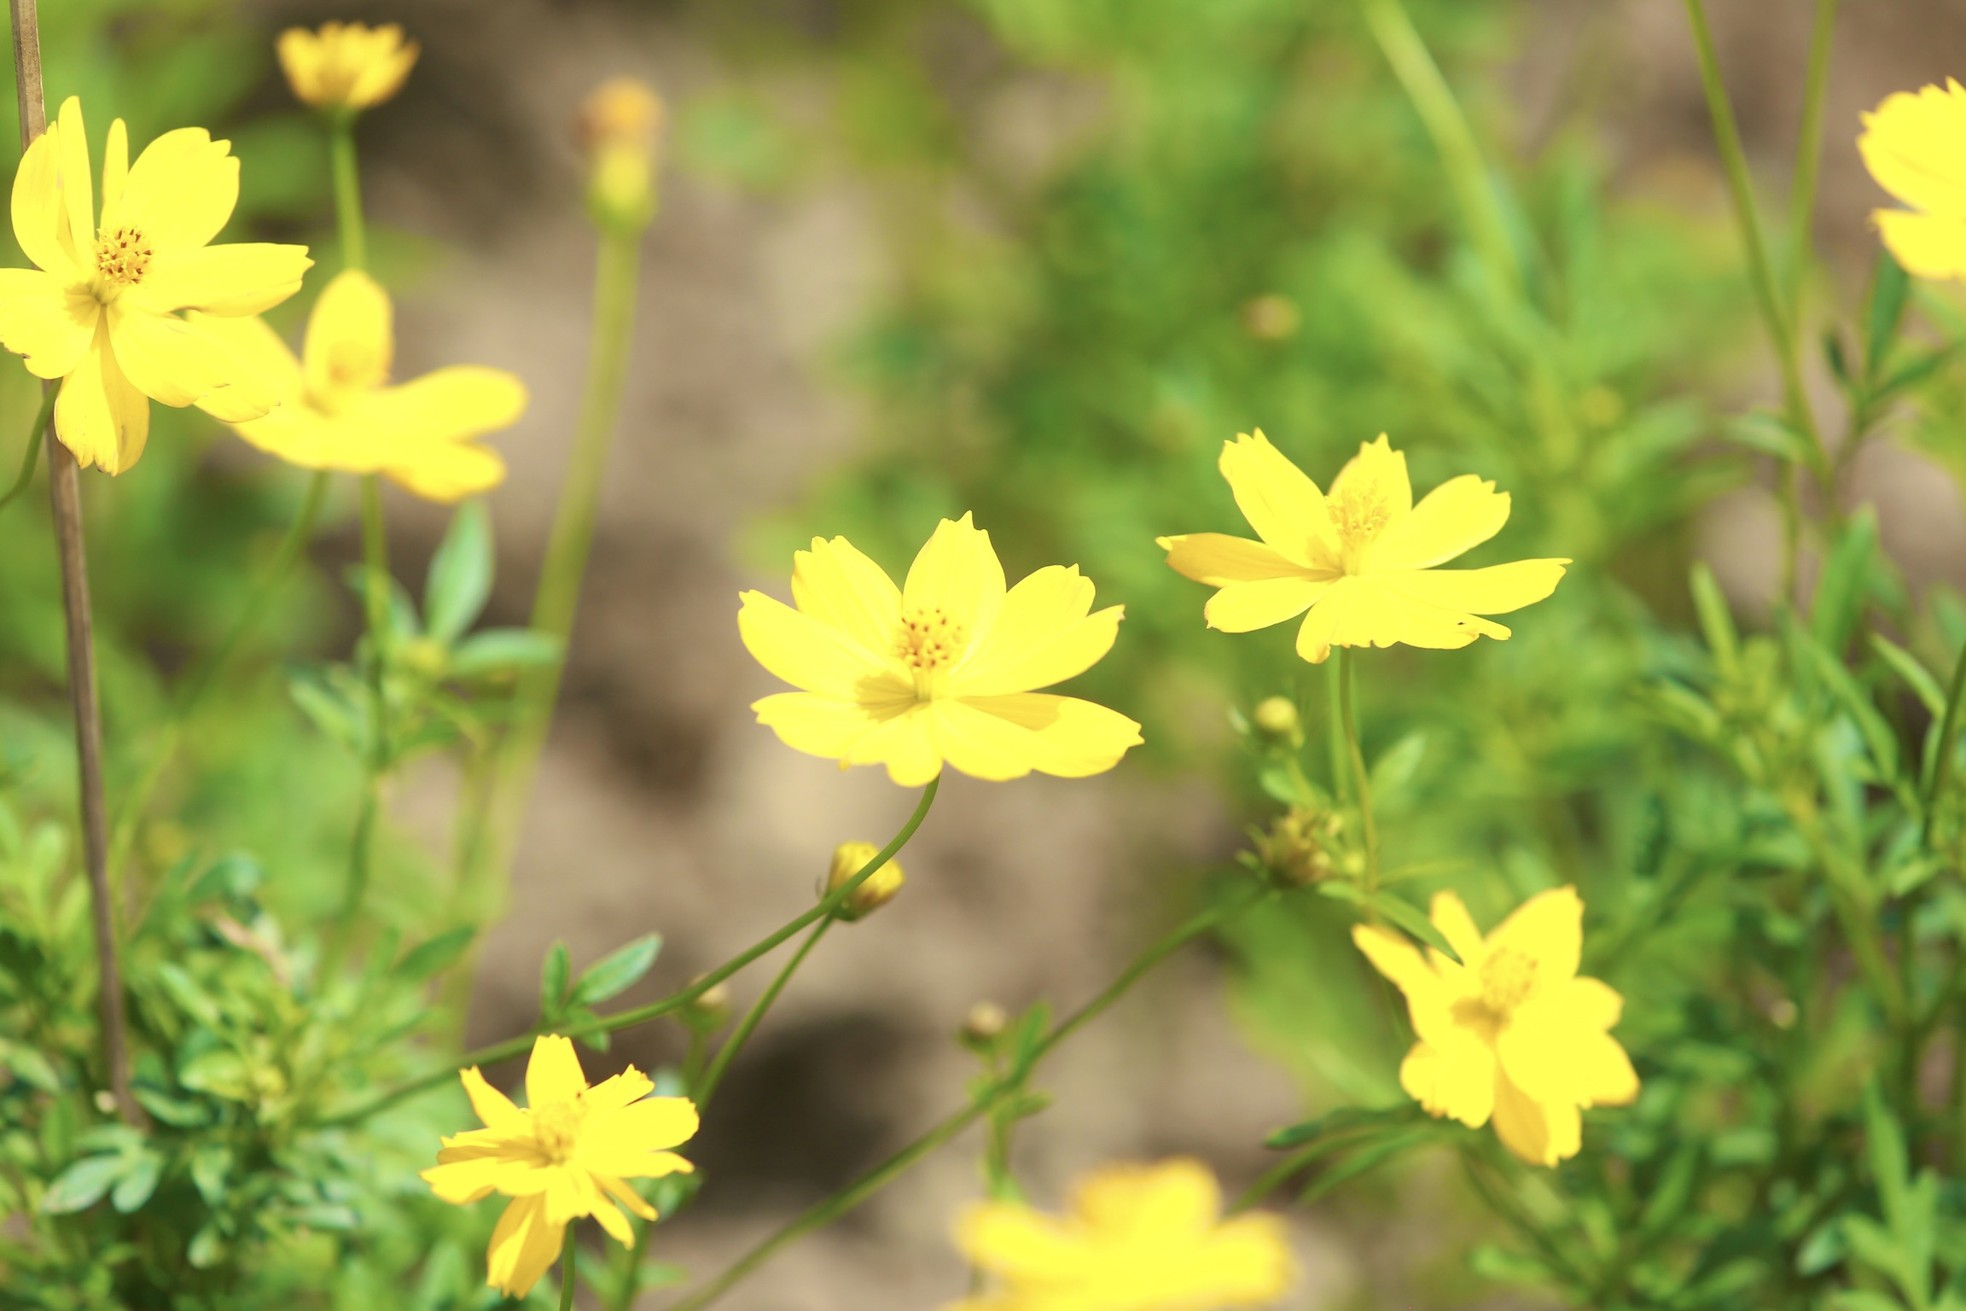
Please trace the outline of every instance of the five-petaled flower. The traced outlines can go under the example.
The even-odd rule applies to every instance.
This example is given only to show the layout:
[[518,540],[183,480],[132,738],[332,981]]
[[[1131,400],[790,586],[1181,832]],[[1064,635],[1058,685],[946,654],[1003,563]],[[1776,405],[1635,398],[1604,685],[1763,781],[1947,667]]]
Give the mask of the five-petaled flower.
[[958,1220],[956,1243],[975,1266],[998,1277],[1001,1287],[952,1306],[948,1311],[1204,1311],[1273,1305],[1295,1282],[1296,1269],[1277,1217],[1257,1214],[1222,1220],[1220,1190],[1206,1165],[1186,1157],[1153,1165],[1104,1167],[1079,1181],[1068,1216],[1052,1217],[1019,1203],[991,1202],[974,1205]]
[[1894,93],[1863,118],[1864,130],[1857,144],[1874,181],[1911,209],[1879,209],[1873,215],[1887,249],[1908,272],[1924,278],[1966,278],[1966,88],[1949,78],[1945,87],[1927,86],[1914,93]]
[[1511,630],[1482,616],[1510,612],[1550,596],[1570,560],[1542,558],[1465,571],[1436,568],[1494,536],[1510,516],[1510,497],[1474,474],[1452,478],[1414,505],[1404,454],[1390,448],[1385,436],[1364,445],[1324,493],[1259,432],[1225,443],[1218,466],[1260,542],[1212,532],[1158,538],[1175,571],[1220,589],[1204,608],[1209,627],[1242,633],[1304,616],[1295,645],[1305,661],[1323,663],[1333,646],[1464,647],[1481,635],[1504,640]]
[[372,29],[360,23],[328,22],[315,32],[298,27],[283,31],[276,44],[278,59],[296,97],[308,105],[331,110],[360,110],[392,97],[402,85],[420,53],[416,41],[405,41],[402,28],[394,23]]
[[1354,926],[1353,939],[1375,968],[1403,991],[1418,1040],[1400,1066],[1400,1084],[1431,1114],[1478,1128],[1493,1119],[1498,1138],[1516,1155],[1531,1164],[1554,1165],[1580,1151],[1582,1107],[1629,1104],[1640,1086],[1624,1048],[1608,1032],[1619,1020],[1623,999],[1603,981],[1579,976],[1583,904],[1570,886],[1532,896],[1484,940],[1460,898],[1449,892],[1436,893],[1429,912],[1433,924],[1461,958],[1459,964],[1432,948],[1425,954],[1405,939],[1379,926]]
[[496,1225],[488,1250],[488,1285],[512,1297],[523,1297],[561,1252],[565,1225],[590,1214],[624,1246],[633,1247],[633,1229],[615,1202],[648,1221],[658,1218],[655,1210],[625,1181],[693,1171],[693,1165],[670,1150],[693,1136],[699,1123],[694,1105],[683,1097],[648,1097],[654,1084],[634,1066],[589,1088],[570,1039],[548,1035],[536,1039],[526,1074],[527,1109],[520,1109],[487,1082],[475,1066],[460,1073],[472,1107],[486,1127],[445,1138],[436,1166],[421,1173],[440,1199],[457,1204],[473,1203],[495,1192],[512,1198]]
[[792,588],[796,609],[757,591],[743,593],[738,627],[744,644],[769,672],[803,690],[767,696],[753,704],[759,720],[795,749],[848,764],[884,764],[896,784],[919,787],[939,775],[944,763],[975,777],[1002,781],[1035,772],[1078,778],[1111,769],[1141,738],[1138,723],[1091,701],[1033,691],[1082,673],[1107,653],[1116,638],[1121,606],[1091,612],[1095,587],[1073,567],[1047,566],[1007,590],[1004,570],[988,538],[965,514],[960,521],[943,520],[916,557],[902,587],[843,538],[814,539],[810,550],[796,552]]
[[385,291],[363,272],[351,270],[338,275],[321,294],[309,318],[302,354],[298,360],[282,339],[259,319],[211,320],[205,326],[225,340],[282,403],[263,417],[234,422],[235,430],[250,443],[295,465],[363,474],[380,472],[425,498],[450,502],[491,489],[504,478],[502,458],[472,439],[515,422],[528,402],[524,385],[508,372],[481,366],[448,366],[396,386],[388,383],[394,348],[391,304]]
[[126,126],[119,118],[108,129],[98,214],[80,101],[70,96],[53,124],[25,152],[12,189],[12,222],[18,242],[36,269],[0,269],[0,342],[41,379],[62,379],[54,413],[55,431],[80,464],[117,474],[138,460],[149,432],[149,399],[173,406],[195,405],[224,420],[238,421],[266,414],[277,398],[203,321],[183,318],[185,309],[223,318],[258,314],[294,294],[311,262],[303,246],[252,243],[209,245],[231,216],[239,192],[239,164],[226,141],[214,141],[203,128],[166,132],[130,163]]

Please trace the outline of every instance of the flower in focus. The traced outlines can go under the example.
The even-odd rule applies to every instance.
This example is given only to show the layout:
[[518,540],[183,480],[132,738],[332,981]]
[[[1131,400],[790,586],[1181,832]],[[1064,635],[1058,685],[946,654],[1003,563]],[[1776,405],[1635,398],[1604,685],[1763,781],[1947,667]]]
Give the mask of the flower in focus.
[[[890,859],[854,889],[844,904],[835,914],[839,919],[850,922],[863,918],[894,898],[905,884],[905,876],[898,861]],[[830,895],[848,883],[871,861],[880,854],[880,848],[866,841],[848,841],[837,845],[832,858],[824,894]]]
[[796,552],[792,588],[796,609],[754,590],[743,594],[738,626],[746,648],[769,672],[803,690],[764,697],[751,708],[789,747],[850,765],[883,763],[896,784],[920,787],[939,775],[944,763],[981,779],[1007,780],[1035,772],[1078,778],[1111,769],[1141,738],[1138,723],[1090,701],[1033,691],[1075,676],[1094,664],[1112,647],[1123,610],[1118,605],[1091,613],[1095,587],[1073,567],[1043,567],[1007,590],[1004,571],[988,537],[966,513],[960,521],[943,520],[916,557],[902,587],[843,538],[814,539],[810,550]]
[[1305,615],[1296,640],[1297,653],[1312,664],[1324,662],[1333,646],[1389,646],[1397,643],[1439,649],[1464,647],[1481,635],[1506,640],[1511,630],[1480,616],[1508,613],[1551,595],[1569,559],[1528,560],[1473,570],[1444,570],[1437,567],[1495,536],[1510,515],[1510,496],[1474,475],[1456,476],[1414,504],[1403,453],[1391,449],[1385,436],[1363,445],[1325,494],[1258,431],[1226,443],[1218,465],[1259,542],[1212,532],[1158,538],[1176,572],[1218,588],[1204,610],[1208,626],[1227,632],[1253,631]]
[[436,1166],[420,1173],[441,1200],[458,1204],[473,1203],[495,1192],[512,1198],[496,1226],[488,1249],[488,1285],[511,1297],[523,1297],[560,1254],[565,1225],[590,1214],[625,1247],[633,1247],[632,1227],[615,1203],[647,1221],[658,1213],[624,1181],[693,1171],[691,1163],[669,1150],[689,1139],[698,1127],[697,1111],[687,1098],[647,1096],[654,1084],[634,1066],[589,1088],[570,1039],[551,1035],[536,1039],[526,1074],[527,1109],[520,1109],[487,1082],[475,1066],[460,1073],[474,1111],[486,1127],[445,1138]]
[[399,90],[419,55],[418,43],[405,40],[402,28],[394,23],[372,29],[360,23],[327,22],[317,32],[295,27],[282,32],[276,44],[277,57],[296,97],[310,106],[327,109],[364,109],[390,98]]
[[[69,97],[52,125],[25,151],[12,188],[12,219],[16,238],[35,269],[0,269],[0,340],[36,377],[62,380],[54,413],[55,431],[80,464],[117,474],[137,462],[148,437],[150,399],[172,406],[194,405],[230,422],[264,415],[278,399],[260,377],[207,324],[260,313],[293,295],[311,261],[302,246],[255,243],[208,245],[232,215],[239,189],[239,161],[202,128],[175,129],[156,139],[130,164],[126,126],[120,118],[110,125],[103,166],[100,212],[95,207],[92,169],[79,100]],[[182,318],[183,310],[202,310],[202,320]]]
[[1431,921],[1461,958],[1459,965],[1432,948],[1425,954],[1405,939],[1379,926],[1354,926],[1353,940],[1375,968],[1403,991],[1418,1040],[1399,1069],[1402,1087],[1430,1113],[1477,1128],[1493,1119],[1498,1138],[1527,1163],[1552,1166],[1581,1150],[1581,1107],[1629,1104],[1640,1086],[1625,1050],[1607,1031],[1619,1020],[1623,999],[1602,981],[1577,975],[1581,951],[1583,905],[1572,887],[1538,893],[1484,939],[1458,896],[1436,893],[1430,908]]
[[577,131],[589,164],[587,200],[593,217],[601,226],[635,232],[647,226],[657,212],[656,153],[664,118],[663,102],[650,87],[638,80],[621,76],[602,83],[582,102]]
[[1887,249],[1908,272],[1924,278],[1966,278],[1966,88],[1949,78],[1945,87],[1925,86],[1916,93],[1894,93],[1863,117],[1864,130],[1857,144],[1873,180],[1910,209],[1878,209],[1873,215]]
[[363,272],[352,270],[339,274],[321,294],[311,314],[300,359],[258,318],[207,323],[270,386],[281,405],[269,414],[232,423],[246,441],[293,464],[308,468],[384,474],[422,497],[449,502],[486,491],[504,479],[503,459],[472,439],[514,423],[528,402],[524,385],[508,372],[481,366],[448,366],[396,386],[388,383],[393,357],[392,307],[385,291]]
[[1253,1214],[1222,1220],[1220,1189],[1207,1167],[1193,1159],[1176,1159],[1152,1165],[1106,1167],[1079,1181],[1069,1215],[1054,1218],[1020,1203],[990,1202],[973,1205],[957,1222],[956,1243],[974,1265],[998,1277],[1002,1287],[958,1304],[949,1311],[1204,1311],[1275,1304],[1294,1282],[1297,1273],[1277,1217]]

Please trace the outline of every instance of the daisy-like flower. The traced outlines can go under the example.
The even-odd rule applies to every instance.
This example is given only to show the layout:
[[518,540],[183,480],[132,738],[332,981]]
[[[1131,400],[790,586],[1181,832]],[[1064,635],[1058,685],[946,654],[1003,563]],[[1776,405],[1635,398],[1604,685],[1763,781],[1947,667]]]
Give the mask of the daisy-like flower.
[[204,323],[184,318],[180,310],[227,317],[258,314],[294,294],[311,262],[302,246],[253,243],[209,245],[231,216],[239,193],[239,161],[203,128],[181,128],[158,137],[131,165],[124,121],[111,122],[103,164],[100,212],[96,208],[90,157],[79,99],[68,98],[54,123],[26,150],[12,189],[12,223],[17,240],[35,269],[0,269],[0,344],[23,357],[35,377],[62,380],[54,414],[56,433],[81,465],[116,474],[136,463],[148,436],[149,400],[180,407],[193,404],[225,420],[263,416],[276,401],[267,388]]
[[1864,130],[1857,144],[1874,181],[1910,209],[1878,209],[1873,215],[1887,249],[1908,272],[1927,279],[1966,278],[1966,88],[1949,78],[1945,87],[1927,86],[1914,93],[1894,93],[1863,117]]
[[916,557],[901,588],[875,563],[842,538],[814,539],[810,550],[796,552],[792,588],[796,609],[755,590],[742,594],[738,621],[743,643],[767,671],[803,690],[766,696],[751,708],[789,747],[849,764],[884,764],[895,783],[918,787],[937,777],[945,763],[980,779],[1005,780],[1036,772],[1078,778],[1109,770],[1140,740],[1140,724],[1090,701],[1034,691],[1079,674],[1101,659],[1115,641],[1122,606],[1091,612],[1095,587],[1074,567],[1042,567],[1010,589],[988,536],[965,514],[960,521],[943,520]]
[[372,29],[360,23],[328,22],[316,31],[294,28],[283,31],[276,44],[277,57],[296,97],[308,105],[329,110],[361,110],[392,97],[400,88],[418,57],[419,47],[415,41],[405,41],[403,29],[395,23]]
[[1497,534],[1510,514],[1510,497],[1475,475],[1456,476],[1414,504],[1404,454],[1390,448],[1386,436],[1362,445],[1325,494],[1258,431],[1226,443],[1218,463],[1239,507],[1261,541],[1208,532],[1159,538],[1171,566],[1185,576],[1219,588],[1204,610],[1210,628],[1243,633],[1303,616],[1295,647],[1304,660],[1321,664],[1334,646],[1460,648],[1483,636],[1506,640],[1511,630],[1480,616],[1507,613],[1550,596],[1570,560],[1542,558],[1465,571],[1437,568]]
[[1153,1165],[1105,1167],[1080,1180],[1068,1215],[1054,1218],[1017,1202],[977,1203],[959,1219],[955,1241],[972,1263],[997,1277],[1001,1288],[954,1305],[948,1311],[1205,1311],[1273,1305],[1295,1282],[1296,1268],[1277,1217],[1251,1214],[1224,1221],[1218,1185],[1206,1165],[1185,1157]]
[[474,1111],[486,1127],[445,1138],[435,1167],[420,1173],[443,1201],[469,1205],[495,1192],[512,1198],[494,1229],[488,1251],[488,1285],[512,1297],[524,1297],[560,1253],[566,1224],[589,1215],[626,1247],[633,1247],[633,1229],[616,1204],[651,1222],[658,1213],[625,1181],[693,1171],[691,1163],[670,1150],[696,1133],[698,1113],[687,1098],[648,1096],[654,1084],[634,1066],[589,1088],[570,1039],[544,1035],[536,1040],[526,1074],[527,1109],[521,1109],[487,1082],[475,1066],[460,1073]]
[[505,466],[499,455],[472,440],[513,423],[523,412],[528,398],[522,382],[505,371],[479,366],[449,366],[395,386],[388,381],[393,358],[392,306],[385,291],[365,273],[353,270],[340,273],[321,294],[310,317],[300,359],[271,328],[256,318],[206,322],[267,384],[281,404],[270,413],[232,425],[245,441],[301,467],[384,474],[420,496],[446,503],[483,492],[503,481]]
[[1461,900],[1449,891],[1435,894],[1429,918],[1461,958],[1460,965],[1430,948],[1425,954],[1404,938],[1378,926],[1354,926],[1353,940],[1375,968],[1403,991],[1418,1040],[1399,1069],[1402,1087],[1431,1114],[1477,1128],[1492,1120],[1503,1145],[1526,1162],[1549,1166],[1577,1154],[1581,1145],[1581,1107],[1630,1104],[1640,1083],[1622,1046],[1608,1032],[1619,1020],[1623,998],[1600,980],[1577,976],[1581,952],[1583,905],[1572,887],[1563,887],[1533,896],[1484,939]]

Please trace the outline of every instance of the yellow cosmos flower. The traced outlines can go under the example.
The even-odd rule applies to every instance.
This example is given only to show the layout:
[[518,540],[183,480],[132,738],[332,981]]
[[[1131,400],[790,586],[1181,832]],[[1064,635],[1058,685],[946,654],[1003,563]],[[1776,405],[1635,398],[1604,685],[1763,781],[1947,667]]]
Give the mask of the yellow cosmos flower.
[[338,275],[322,293],[310,316],[302,355],[298,360],[278,335],[257,318],[207,323],[266,383],[282,404],[264,416],[234,423],[235,430],[250,443],[299,467],[385,474],[421,497],[452,502],[488,490],[502,481],[506,469],[501,458],[472,439],[512,424],[524,411],[528,395],[516,376],[478,365],[446,367],[399,385],[387,383],[393,359],[392,307],[385,291],[365,273],[351,270]]
[[1297,1272],[1277,1217],[1255,1214],[1223,1221],[1219,1188],[1207,1167],[1193,1159],[1175,1159],[1155,1165],[1105,1167],[1079,1182],[1069,1215],[1058,1219],[1014,1202],[978,1203],[962,1216],[955,1231],[958,1245],[974,1265],[999,1277],[1001,1289],[956,1304],[948,1311],[1203,1311],[1273,1305],[1294,1283]]
[[111,122],[103,165],[100,212],[95,205],[91,162],[79,100],[69,97],[54,124],[26,150],[12,189],[12,224],[19,244],[36,269],[0,269],[0,341],[37,377],[62,380],[54,414],[57,435],[80,463],[115,475],[136,462],[147,439],[150,399],[178,407],[194,404],[222,419],[239,420],[265,414],[275,399],[204,321],[183,318],[179,311],[196,310],[207,316],[255,315],[294,294],[311,262],[304,247],[251,243],[209,246],[231,216],[239,193],[239,162],[202,128],[184,128],[159,136],[130,164],[125,123]]
[[656,1220],[657,1212],[624,1181],[694,1171],[691,1163],[669,1150],[691,1138],[699,1125],[696,1109],[686,1098],[648,1096],[654,1084],[634,1067],[589,1088],[570,1039],[544,1035],[536,1040],[526,1074],[527,1109],[520,1109],[487,1082],[475,1066],[460,1073],[473,1108],[486,1127],[445,1138],[435,1167],[421,1173],[440,1199],[457,1204],[473,1203],[495,1192],[512,1198],[496,1226],[488,1249],[488,1285],[512,1297],[523,1297],[560,1254],[566,1224],[590,1214],[625,1247],[633,1247],[633,1229],[615,1202],[645,1220]]
[[1926,86],[1916,93],[1896,93],[1886,98],[1875,111],[1863,115],[1864,130],[1858,142],[1863,159],[1878,184],[1911,209],[1879,209],[1872,214],[1887,248],[1908,273],[1927,278],[1966,278],[1966,88],[1949,78],[1945,87]]
[[1493,1118],[1498,1137],[1515,1155],[1532,1164],[1553,1165],[1581,1150],[1581,1107],[1629,1104],[1640,1086],[1624,1048],[1607,1032],[1619,1019],[1623,999],[1601,980],[1578,976],[1583,905],[1570,887],[1540,893],[1521,906],[1484,940],[1459,897],[1445,891],[1434,896],[1429,917],[1461,958],[1459,965],[1431,948],[1425,955],[1409,941],[1381,927],[1354,926],[1352,938],[1374,967],[1403,991],[1418,1040],[1400,1067],[1401,1086],[1431,1114],[1478,1128]]
[[1111,649],[1122,614],[1119,605],[1091,613],[1095,587],[1073,567],[1043,567],[1010,588],[988,537],[966,514],[958,521],[943,520],[914,560],[902,587],[843,538],[814,539],[810,550],[795,553],[794,608],[756,591],[743,593],[738,627],[745,646],[768,671],[803,691],[770,695],[753,704],[759,720],[795,749],[850,765],[879,763],[902,786],[923,786],[947,764],[979,778],[1003,781],[1035,772],[1078,778],[1111,769],[1140,740],[1140,724],[1090,701],[1033,691],[1082,673]]
[[295,28],[284,31],[275,45],[279,61],[296,97],[308,105],[330,109],[365,109],[393,96],[400,88],[418,57],[419,47],[415,41],[405,41],[402,28],[394,23],[373,29],[359,23],[328,22],[317,31]]
[[1436,568],[1496,535],[1510,515],[1510,497],[1472,474],[1450,479],[1414,505],[1404,454],[1391,449],[1384,435],[1360,448],[1325,494],[1258,431],[1226,443],[1218,465],[1244,515],[1261,541],[1208,532],[1159,538],[1171,566],[1183,575],[1220,589],[1204,608],[1210,628],[1244,633],[1305,615],[1295,646],[1305,661],[1323,663],[1333,646],[1460,648],[1483,636],[1506,640],[1511,630],[1480,616],[1508,613],[1551,595],[1569,559],[1528,560],[1470,571]]

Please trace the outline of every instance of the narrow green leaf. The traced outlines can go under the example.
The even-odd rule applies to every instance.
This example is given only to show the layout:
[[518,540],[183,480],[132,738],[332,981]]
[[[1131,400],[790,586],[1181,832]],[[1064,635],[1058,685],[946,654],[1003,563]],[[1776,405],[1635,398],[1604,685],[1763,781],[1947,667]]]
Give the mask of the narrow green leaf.
[[42,1198],[41,1211],[47,1214],[68,1214],[86,1209],[104,1196],[130,1165],[130,1156],[88,1156],[71,1164],[56,1177]]
[[1419,909],[1395,895],[1384,891],[1369,899],[1356,885],[1335,881],[1316,885],[1322,894],[1373,911],[1457,963],[1461,963],[1460,958],[1446,938]]
[[568,1001],[568,986],[571,973],[570,953],[566,943],[561,940],[553,942],[542,963],[540,1001],[542,1020],[551,1021],[559,1018]]
[[1875,380],[1898,336],[1908,296],[1910,281],[1906,273],[1889,252],[1880,246],[1873,273],[1867,306],[1864,368],[1866,379]]
[[582,974],[571,990],[571,1000],[574,1005],[591,1005],[611,999],[639,981],[653,965],[662,945],[661,935],[651,933],[638,938],[609,955]]
[[146,1150],[136,1156],[128,1169],[116,1183],[110,1195],[112,1207],[120,1214],[129,1214],[141,1209],[151,1198],[161,1177],[163,1160],[156,1152]]
[[476,927],[464,924],[447,931],[420,944],[405,955],[395,968],[394,975],[400,982],[417,983],[436,975],[462,956],[476,937]]
[[1723,678],[1731,677],[1738,666],[1739,652],[1738,631],[1734,623],[1730,608],[1711,569],[1705,561],[1693,565],[1690,577],[1690,590],[1701,628],[1717,669]]
[[494,575],[494,556],[488,508],[482,500],[473,500],[459,507],[444,538],[432,558],[425,587],[424,612],[430,636],[448,646],[462,636],[479,617],[489,597]]
[[1277,1150],[1291,1149],[1311,1143],[1320,1138],[1346,1133],[1362,1128],[1409,1124],[1423,1117],[1424,1113],[1417,1103],[1408,1102],[1388,1107],[1347,1107],[1339,1108],[1317,1118],[1273,1132],[1265,1140],[1265,1147]]
[[452,677],[462,679],[514,676],[527,670],[549,667],[560,659],[562,646],[553,636],[530,629],[488,629],[471,635],[453,647],[448,669]]
[[1882,635],[1873,633],[1868,639],[1874,650],[1906,684],[1931,716],[1938,718],[1943,715],[1945,696],[1939,682],[1909,651]]
[[1867,504],[1852,515],[1825,562],[1810,608],[1810,629],[1820,643],[1832,653],[1841,654],[1855,632],[1871,589],[1871,576],[1878,542],[1875,509]]

